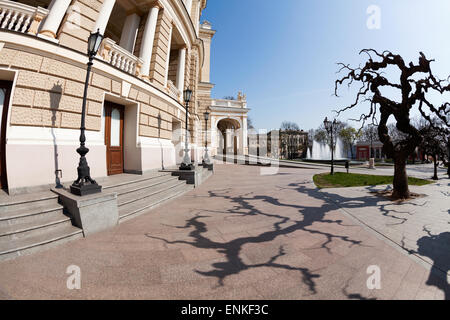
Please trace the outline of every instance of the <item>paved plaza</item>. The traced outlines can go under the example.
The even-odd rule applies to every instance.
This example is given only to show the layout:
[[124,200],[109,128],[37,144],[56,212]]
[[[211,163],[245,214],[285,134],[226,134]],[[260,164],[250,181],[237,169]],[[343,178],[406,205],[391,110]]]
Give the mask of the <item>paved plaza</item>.
[[[45,251],[0,263],[0,298],[7,299],[450,299],[450,286],[447,277],[450,267],[450,241],[449,180],[444,177],[437,184],[411,188],[415,193],[425,194],[422,198],[395,204],[370,192],[387,187],[318,190],[312,182],[312,175],[325,172],[328,168],[280,168],[276,175],[261,175],[261,167],[238,165],[216,165],[216,174],[198,188],[171,202],[107,231]],[[67,290],[67,269],[71,264],[81,268],[81,290]],[[377,266],[381,272],[381,289],[369,289],[367,283],[370,276],[366,270],[371,266]]]

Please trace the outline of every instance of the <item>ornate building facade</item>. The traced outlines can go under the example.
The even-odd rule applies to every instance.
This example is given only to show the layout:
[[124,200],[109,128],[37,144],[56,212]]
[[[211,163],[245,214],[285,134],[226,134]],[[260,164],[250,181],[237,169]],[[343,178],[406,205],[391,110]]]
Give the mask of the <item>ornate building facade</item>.
[[[79,143],[79,130],[87,59],[86,52],[89,33],[99,30],[105,37],[94,63],[89,83],[86,120],[88,153],[87,157],[93,178],[123,173],[139,174],[163,168],[174,167],[181,162],[185,123],[185,110],[182,92],[188,88],[194,90],[189,111],[190,144],[192,161],[201,162],[205,140],[205,129],[214,154],[219,149],[233,148],[240,153],[245,153],[247,148],[246,127],[247,112],[245,98],[241,96],[236,102],[211,99],[211,91],[214,86],[210,81],[211,42],[215,32],[208,22],[200,23],[201,15],[207,4],[207,0],[33,0],[13,1],[1,0],[0,5],[0,101],[1,129],[0,164],[2,187],[12,193],[19,193],[34,187],[54,185],[57,175],[64,182],[73,181],[77,175],[76,169],[79,155],[75,151]],[[203,114],[208,111],[212,114],[207,128]],[[237,138],[231,133],[230,129],[241,129]]]
[[270,150],[270,155],[275,158],[287,160],[298,159],[306,157],[307,150],[308,144],[308,132],[301,130],[281,130],[276,132],[276,137],[279,141],[273,145],[276,150],[276,154],[273,154],[272,149],[272,136],[274,135],[274,131],[269,132],[267,136],[267,145],[268,153]]

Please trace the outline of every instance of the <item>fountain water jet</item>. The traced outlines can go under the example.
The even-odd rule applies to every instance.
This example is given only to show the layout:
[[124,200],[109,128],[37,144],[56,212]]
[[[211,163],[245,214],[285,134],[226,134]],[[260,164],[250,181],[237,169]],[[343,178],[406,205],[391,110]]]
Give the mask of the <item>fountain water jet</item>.
[[[307,160],[312,160],[327,161],[331,160],[331,149],[329,145],[321,143],[317,141],[313,141],[312,152],[308,148],[307,156]],[[344,150],[342,141],[339,139],[337,139],[334,154],[334,159],[338,161],[341,160],[346,160],[347,156]]]

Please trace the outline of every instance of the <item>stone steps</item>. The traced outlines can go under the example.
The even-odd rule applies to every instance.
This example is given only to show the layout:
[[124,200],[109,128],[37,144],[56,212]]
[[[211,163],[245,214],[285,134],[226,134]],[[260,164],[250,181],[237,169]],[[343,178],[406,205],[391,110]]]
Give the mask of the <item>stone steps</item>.
[[132,183],[124,186],[112,188],[110,189],[106,189],[107,193],[112,191],[118,193],[118,197],[125,197],[128,195],[136,193],[145,191],[152,188],[157,189],[161,187],[170,182],[178,181],[177,177],[173,177],[169,175],[164,175],[164,176],[148,180]]
[[137,175],[127,174],[112,176],[108,177],[105,181],[98,183],[102,185],[103,190],[113,191],[114,192],[118,192],[115,190],[121,190],[124,186],[128,186],[132,184],[135,184],[160,178],[168,177],[167,173],[158,171],[159,172],[154,172],[143,175]]
[[45,206],[57,203],[58,196],[50,191],[45,192],[35,193],[28,194],[10,196],[4,195],[0,196],[0,214],[7,212],[25,210],[31,208],[35,206]]
[[134,201],[130,201],[132,198],[124,198],[120,196],[118,197],[119,205],[119,221],[123,222],[156,207],[185,193],[193,189],[193,186],[188,185],[183,181],[176,180],[176,182],[171,182],[166,184],[158,190],[150,189],[145,193],[141,193],[133,194],[135,197]]
[[6,242],[27,237],[32,237],[36,235],[44,234],[45,232],[66,226],[72,226],[71,219],[62,214],[58,215],[60,216],[54,217],[50,216],[48,217],[42,218],[38,221],[27,222],[23,223],[19,223],[0,227],[0,249],[5,242]]
[[73,226],[69,217],[64,215],[63,206],[59,204],[57,195],[49,191],[50,192],[33,193],[22,195],[8,196],[2,195],[0,198],[0,261],[26,254],[72,239],[82,237],[82,230]]
[[54,219],[63,217],[63,206],[57,203],[57,199],[55,199],[53,203],[46,205],[33,205],[32,203],[27,205],[22,208],[18,208],[5,212],[0,213],[0,228],[17,224],[30,223],[34,222],[38,223],[42,220],[45,220],[49,218],[54,218]]
[[29,254],[56,246],[69,241],[82,238],[83,236],[82,230],[70,224],[55,228],[44,233],[18,239],[0,244],[0,261],[15,258],[22,255]]
[[[13,258],[58,245],[67,241],[83,238],[83,230],[72,225],[71,217],[65,215],[63,206],[58,201],[58,195],[49,191],[40,193],[12,196],[0,195],[0,261]],[[126,174],[109,177],[100,182],[105,193],[117,193],[117,200],[119,215],[119,222],[124,222],[178,197],[194,188],[193,184],[188,184],[179,177],[174,175],[174,171],[167,170],[141,175]],[[211,175],[207,170],[202,170],[204,176]]]
[[185,185],[187,184],[183,181],[178,180],[178,178],[173,179],[171,176],[169,180],[156,186],[150,186],[147,188],[141,189],[137,191],[122,194],[118,193],[118,202],[119,210],[124,206],[131,204],[136,201],[147,198],[154,195],[168,191],[171,189],[181,185]]

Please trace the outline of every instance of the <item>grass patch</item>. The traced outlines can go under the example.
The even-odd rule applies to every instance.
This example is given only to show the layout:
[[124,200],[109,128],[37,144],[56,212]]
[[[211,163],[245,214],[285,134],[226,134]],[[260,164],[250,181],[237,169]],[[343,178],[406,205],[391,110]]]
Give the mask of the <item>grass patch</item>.
[[[337,172],[333,176],[328,173],[322,174],[318,174],[313,177],[314,182],[318,188],[332,188],[349,187],[364,186],[385,185],[393,183],[393,176],[389,176],[371,175],[347,173]],[[408,177],[408,181],[409,185],[421,186],[433,183],[433,181],[421,179],[410,177]]]

